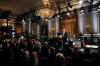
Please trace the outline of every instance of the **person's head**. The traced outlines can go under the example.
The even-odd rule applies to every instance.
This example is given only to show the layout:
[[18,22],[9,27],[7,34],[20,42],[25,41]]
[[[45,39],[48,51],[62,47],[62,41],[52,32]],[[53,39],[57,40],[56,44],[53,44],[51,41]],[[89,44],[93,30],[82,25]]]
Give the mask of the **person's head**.
[[30,56],[30,54],[28,50],[25,50],[24,52],[26,56]]
[[43,44],[46,46],[48,46],[48,42],[47,41]]
[[25,39],[23,44],[26,46],[28,45],[28,41],[26,40]]
[[34,42],[34,44],[39,44],[39,40],[37,39],[35,39]]
[[58,35],[58,38],[62,38],[63,37],[62,33],[58,33],[57,37]]

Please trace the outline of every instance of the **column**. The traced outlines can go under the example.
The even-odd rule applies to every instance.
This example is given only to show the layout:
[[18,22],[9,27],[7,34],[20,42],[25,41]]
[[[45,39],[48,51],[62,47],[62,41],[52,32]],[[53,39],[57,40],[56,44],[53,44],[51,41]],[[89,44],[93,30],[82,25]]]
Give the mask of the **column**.
[[12,27],[12,31],[13,29],[12,36],[13,37],[15,37],[16,32],[15,31],[15,24],[13,22]]
[[24,18],[22,21],[23,32],[25,33],[26,28],[26,24]]
[[78,17],[78,22],[79,28],[79,32],[83,34],[84,32],[84,22],[85,18],[84,20],[84,14],[80,14],[79,12]]
[[37,24],[37,38],[40,39],[40,24]]
[[59,32],[59,17],[56,17],[56,35],[57,37],[57,33]]
[[12,26],[12,30],[15,30],[15,24],[13,22]]
[[33,33],[32,32],[32,23],[30,18],[28,19],[29,21],[29,34]]
[[51,20],[48,20],[48,32],[52,32],[50,31],[51,29]]
[[51,20],[48,20],[48,33],[50,39],[51,37]]
[[93,31],[96,33],[99,33],[99,26],[98,15],[97,11],[92,11],[92,15],[91,19],[93,27]]
[[34,33],[34,24],[32,22],[32,36]]

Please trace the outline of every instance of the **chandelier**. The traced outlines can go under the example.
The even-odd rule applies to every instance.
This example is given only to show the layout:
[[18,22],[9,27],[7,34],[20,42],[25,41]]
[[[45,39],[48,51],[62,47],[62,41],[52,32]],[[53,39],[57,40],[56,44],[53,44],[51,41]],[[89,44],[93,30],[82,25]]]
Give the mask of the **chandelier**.
[[54,15],[55,11],[51,8],[51,4],[49,0],[42,0],[42,5],[43,7],[38,10],[38,14],[41,18],[45,19],[46,18],[50,18]]
[[42,18],[51,18],[53,16],[54,12],[54,11],[48,8],[42,8],[44,9],[40,9],[38,12],[38,15]]

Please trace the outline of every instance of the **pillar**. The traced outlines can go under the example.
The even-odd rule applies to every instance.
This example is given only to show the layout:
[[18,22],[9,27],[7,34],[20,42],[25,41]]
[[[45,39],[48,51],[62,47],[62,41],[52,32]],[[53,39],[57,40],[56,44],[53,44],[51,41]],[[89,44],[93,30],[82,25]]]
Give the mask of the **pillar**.
[[13,37],[15,37],[16,32],[15,31],[15,24],[13,22],[12,27],[12,31],[13,29],[12,36]]
[[24,18],[22,21],[22,26],[24,34],[26,29],[26,24]]
[[28,19],[29,21],[29,34],[32,34],[32,23],[30,18]]
[[15,24],[13,22],[12,26],[12,30],[15,30]]
[[37,24],[37,38],[40,39],[40,24]]
[[57,37],[57,33],[59,32],[59,17],[56,17],[56,35]]
[[84,22],[85,18],[84,20],[84,14],[80,14],[79,12],[78,16],[78,20],[79,24],[78,22],[79,28],[79,32],[83,34],[84,32]]
[[50,39],[51,37],[51,20],[48,20],[48,35]]
[[50,31],[51,29],[51,20],[48,20],[48,32],[52,32]]
[[92,15],[91,19],[93,28],[93,32],[98,33],[99,33],[99,24],[98,15],[97,11],[92,11],[91,15],[92,13]]

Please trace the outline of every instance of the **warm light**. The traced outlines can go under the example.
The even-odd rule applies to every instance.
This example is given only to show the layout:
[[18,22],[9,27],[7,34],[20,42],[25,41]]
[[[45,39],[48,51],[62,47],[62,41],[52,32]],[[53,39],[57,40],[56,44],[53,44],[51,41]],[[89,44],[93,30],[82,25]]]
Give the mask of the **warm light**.
[[55,28],[51,28],[51,31],[54,32],[55,30]]
[[[4,19],[2,21],[2,26],[7,26],[7,21],[8,20]],[[9,27],[12,23],[12,21],[8,21],[8,25]]]
[[38,16],[39,16],[44,19],[47,19],[52,17],[54,13],[54,8],[53,10],[51,4],[50,0],[41,0],[42,2],[42,9],[41,7],[38,11]]
[[3,21],[2,26],[7,26],[7,24],[8,23],[4,22]]
[[45,4],[45,6],[50,4],[49,1],[50,0],[42,0],[43,4],[44,6]]
[[65,28],[64,27],[63,32],[66,32]]
[[88,24],[84,26],[87,28],[92,27]]
[[41,9],[38,11],[38,15],[42,17],[40,18],[51,18],[53,16],[54,12],[54,11],[48,8],[43,8],[45,9]]

